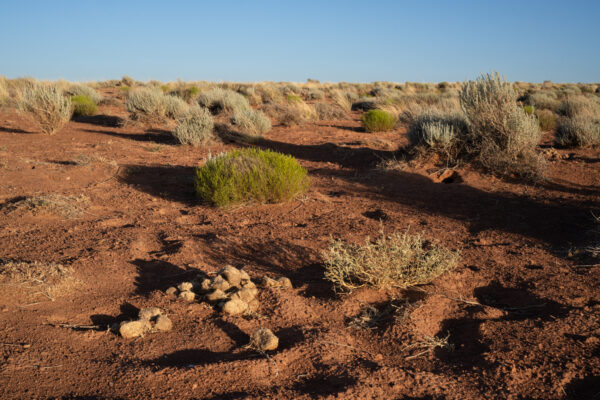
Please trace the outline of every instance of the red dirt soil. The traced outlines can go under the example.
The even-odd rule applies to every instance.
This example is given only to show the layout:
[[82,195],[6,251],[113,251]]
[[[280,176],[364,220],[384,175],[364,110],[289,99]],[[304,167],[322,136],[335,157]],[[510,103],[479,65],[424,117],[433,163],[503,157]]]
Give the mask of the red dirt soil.
[[[76,281],[52,299],[26,290],[3,290],[0,296],[0,398],[93,398],[312,399],[600,399],[600,267],[595,260],[570,254],[585,244],[599,211],[600,157],[598,150],[557,150],[564,157],[549,161],[549,180],[537,185],[505,181],[465,168],[441,183],[438,172],[423,168],[388,172],[374,167],[407,142],[404,130],[372,135],[360,131],[358,119],[312,124],[296,128],[273,127],[260,146],[294,155],[309,172],[312,184],[307,194],[287,204],[243,206],[225,210],[204,206],[193,195],[194,168],[207,156],[235,147],[233,143],[201,148],[175,145],[168,134],[133,125],[115,126],[122,107],[100,107],[105,116],[70,123],[53,136],[42,135],[25,119],[8,109],[0,112],[0,204],[38,194],[86,195],[91,205],[80,218],[0,211],[0,258],[61,263],[74,268]],[[462,252],[459,265],[430,284],[411,291],[357,290],[350,294],[337,294],[323,276],[322,252],[332,237],[360,243],[377,235],[382,225],[386,232],[411,230]],[[196,272],[214,273],[227,263],[244,268],[252,278],[288,276],[293,282],[293,290],[261,289],[259,312],[254,317],[230,317],[200,302],[186,303],[167,296],[164,289],[194,276]],[[174,324],[174,330],[128,341],[104,329],[69,329],[58,324],[104,326],[134,317],[139,307],[156,306],[165,309]],[[365,305],[383,306],[395,298],[397,318],[388,318],[372,329],[354,330],[348,324]],[[266,356],[245,348],[250,334],[259,327],[270,328],[280,339],[279,348]],[[422,351],[411,346],[428,336],[447,337],[454,350],[438,348],[411,359]]]

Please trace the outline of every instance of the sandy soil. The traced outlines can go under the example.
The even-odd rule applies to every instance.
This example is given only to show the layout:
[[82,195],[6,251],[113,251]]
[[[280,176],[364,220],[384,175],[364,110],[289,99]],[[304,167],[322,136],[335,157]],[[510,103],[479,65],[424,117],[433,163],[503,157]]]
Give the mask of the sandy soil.
[[[74,279],[49,294],[34,287],[4,285],[0,297],[0,398],[92,398],[313,399],[600,399],[600,267],[595,260],[572,254],[584,244],[600,210],[600,153],[596,150],[559,150],[560,158],[550,161],[548,182],[534,186],[500,180],[469,169],[459,169],[454,177],[440,183],[439,172],[427,168],[386,172],[373,168],[407,141],[403,130],[378,135],[360,132],[358,119],[312,124],[296,128],[274,127],[261,146],[294,155],[309,170],[311,185],[308,194],[287,204],[244,206],[224,211],[199,204],[193,193],[193,170],[205,156],[233,148],[234,144],[218,144],[206,149],[175,145],[164,132],[133,125],[115,127],[123,108],[101,107],[102,116],[70,123],[54,137],[36,133],[35,127],[13,111],[0,111],[0,240],[0,258],[60,263],[74,269]],[[388,292],[365,289],[338,295],[324,278],[321,254],[332,237],[358,242],[377,234],[382,224],[386,232],[410,228],[461,252],[459,267],[417,290]],[[294,288],[260,290],[260,310],[251,317],[227,317],[202,302],[186,303],[164,294],[165,288],[194,276],[197,272],[214,273],[227,263],[244,268],[252,278],[288,276]],[[134,317],[140,307],[155,306],[165,309],[174,324],[174,330],[128,341],[106,330],[106,325]],[[6,206],[23,197],[50,194],[87,197],[89,206],[82,214],[68,217],[41,212],[15,211]],[[382,309],[394,298],[395,312],[370,329],[353,329],[350,322],[368,304]],[[245,348],[251,333],[259,327],[270,328],[280,339],[279,349],[265,356]],[[446,338],[455,347],[424,351],[415,346],[431,336]],[[100,326],[96,329],[76,329],[60,325]]]

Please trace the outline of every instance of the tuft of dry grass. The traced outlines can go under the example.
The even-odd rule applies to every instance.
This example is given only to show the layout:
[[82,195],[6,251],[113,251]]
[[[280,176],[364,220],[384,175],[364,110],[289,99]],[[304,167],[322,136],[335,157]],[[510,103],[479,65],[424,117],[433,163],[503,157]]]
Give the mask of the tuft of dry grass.
[[382,231],[379,237],[372,243],[368,237],[363,246],[347,243],[340,240],[333,240],[328,249],[323,254],[325,261],[325,278],[332,282],[337,289],[348,291],[366,286],[382,289],[393,288],[405,288],[430,282],[437,277],[455,266],[459,258],[459,254],[446,248],[432,243],[424,239],[419,235],[411,235],[407,233],[397,233],[387,236]]
[[432,352],[437,348],[445,349],[450,352],[454,351],[455,347],[454,345],[448,341],[450,336],[449,333],[446,337],[442,338],[435,336],[424,336],[418,341],[412,344],[407,346],[403,349],[404,351],[415,350],[421,350],[416,353],[406,357],[407,360],[412,359],[418,358]]
[[0,209],[10,214],[18,212],[27,212],[36,215],[42,213],[47,213],[67,218],[77,218],[82,216],[84,210],[88,208],[89,200],[86,196],[65,196],[53,194],[44,195],[21,198],[3,204]]
[[35,261],[29,262],[18,260],[6,260],[0,259],[0,284],[3,286],[27,290],[30,294],[35,295],[40,294],[52,300],[56,297],[68,292],[70,288],[77,282],[73,276],[73,270],[60,264]]

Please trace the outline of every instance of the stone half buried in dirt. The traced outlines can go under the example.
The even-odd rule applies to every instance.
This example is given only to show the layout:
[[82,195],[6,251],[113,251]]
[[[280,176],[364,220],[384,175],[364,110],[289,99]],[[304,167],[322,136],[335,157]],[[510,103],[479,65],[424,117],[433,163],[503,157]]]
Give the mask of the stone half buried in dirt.
[[187,291],[191,291],[193,287],[193,284],[190,282],[182,282],[177,286],[178,290],[182,292]]
[[119,333],[122,337],[126,339],[130,339],[140,337],[144,335],[151,330],[152,327],[150,321],[146,320],[138,320],[134,321],[128,321],[121,323],[119,329]]
[[227,294],[221,290],[217,289],[216,289],[211,292],[205,296],[205,300],[211,303],[215,303],[228,298]]
[[260,351],[271,351],[277,349],[279,342],[279,340],[270,329],[260,328],[254,331],[250,337],[250,341],[249,345],[250,347]]
[[240,270],[230,265],[227,265],[217,273],[221,276],[231,285],[229,286],[239,287],[242,279]]
[[267,288],[291,288],[292,284],[290,279],[286,277],[281,277],[275,280],[267,276],[265,276],[261,279],[260,284],[261,286]]

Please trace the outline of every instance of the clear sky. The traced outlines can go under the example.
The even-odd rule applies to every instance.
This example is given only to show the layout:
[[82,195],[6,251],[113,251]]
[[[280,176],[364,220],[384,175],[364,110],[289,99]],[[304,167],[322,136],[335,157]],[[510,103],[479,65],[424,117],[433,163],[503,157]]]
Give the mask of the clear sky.
[[236,81],[304,81],[308,78],[330,81],[372,82],[377,80],[431,82],[464,80],[495,69],[511,80],[539,82],[546,80],[558,82],[600,82],[600,1],[554,0],[505,1],[473,0],[422,1],[284,0],[270,1],[252,0],[174,1],[132,0],[43,0],[0,0],[0,74],[8,77],[31,76],[41,79],[94,80],[115,79],[127,74],[137,79]]

